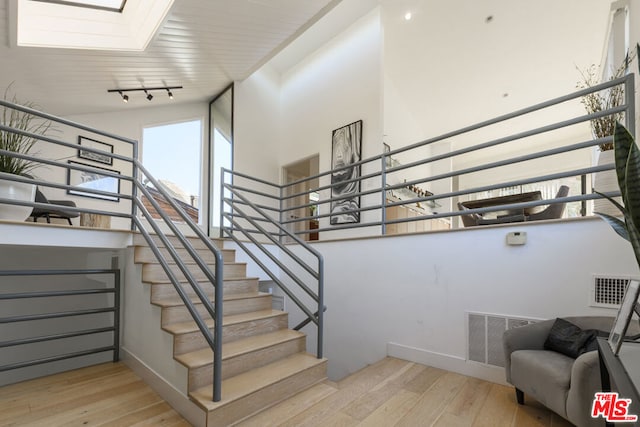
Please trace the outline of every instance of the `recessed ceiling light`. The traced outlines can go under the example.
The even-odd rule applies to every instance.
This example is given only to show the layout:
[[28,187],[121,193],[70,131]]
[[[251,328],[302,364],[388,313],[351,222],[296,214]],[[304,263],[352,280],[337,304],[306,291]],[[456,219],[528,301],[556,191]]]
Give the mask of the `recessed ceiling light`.
[[412,19],[412,14],[410,11],[406,13],[405,12],[404,19],[408,21]]

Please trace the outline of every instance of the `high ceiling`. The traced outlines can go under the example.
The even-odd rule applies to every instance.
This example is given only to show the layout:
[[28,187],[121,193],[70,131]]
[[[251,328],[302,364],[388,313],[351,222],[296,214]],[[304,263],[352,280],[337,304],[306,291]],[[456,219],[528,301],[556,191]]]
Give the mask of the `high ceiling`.
[[[111,111],[121,109],[123,104],[118,94],[108,94],[107,89],[167,86],[183,86],[184,89],[174,91],[175,99],[171,102],[165,93],[154,93],[153,106],[177,102],[208,101],[233,81],[243,79],[339,2],[333,0],[176,0],[166,19],[145,51],[135,52],[19,47],[15,45],[15,23],[17,0],[0,1],[0,89],[12,84],[12,90],[20,99],[34,102],[46,111],[59,115]],[[127,108],[146,107],[150,105],[142,93],[131,93]]]
[[[277,71],[283,72],[377,4],[383,7],[385,72],[418,120],[431,122],[429,133],[447,130],[567,93],[573,89],[578,76],[576,68],[599,62],[604,48],[610,2],[601,0],[540,0],[533,2],[506,0],[453,0],[449,1],[417,0],[175,0],[170,12],[145,51],[135,52],[19,47],[15,46],[15,10],[18,0],[0,0],[0,90],[10,85],[21,100],[34,101],[44,110],[60,115],[113,111],[155,105],[210,100],[232,81],[242,80],[274,56],[272,64]],[[108,94],[107,89],[165,86],[185,86],[174,92],[175,99],[171,102],[165,93],[154,93],[154,101],[148,102],[142,93],[132,93],[125,108],[118,94]],[[341,7],[293,44],[289,44],[339,3]],[[411,21],[404,20],[405,11],[414,12]]]

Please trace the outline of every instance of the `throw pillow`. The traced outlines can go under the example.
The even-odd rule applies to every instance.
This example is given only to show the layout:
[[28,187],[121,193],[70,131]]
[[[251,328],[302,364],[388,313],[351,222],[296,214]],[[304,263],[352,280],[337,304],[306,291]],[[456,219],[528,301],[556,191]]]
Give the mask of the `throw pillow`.
[[557,318],[554,323],[544,344],[544,348],[548,350],[552,350],[566,355],[575,359],[586,351],[587,344],[593,341],[597,335],[597,330],[583,330],[576,325],[564,319]]

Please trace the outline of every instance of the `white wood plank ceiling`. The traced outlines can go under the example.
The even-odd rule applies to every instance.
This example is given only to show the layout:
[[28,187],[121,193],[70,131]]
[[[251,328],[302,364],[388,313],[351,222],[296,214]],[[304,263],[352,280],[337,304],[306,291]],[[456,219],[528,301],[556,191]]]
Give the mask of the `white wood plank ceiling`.
[[16,4],[15,0],[0,1],[0,90],[12,84],[12,91],[22,100],[33,101],[46,111],[60,115],[121,110],[124,105],[118,95],[106,93],[108,89],[165,86],[185,86],[180,90],[174,91],[175,98],[172,102],[164,93],[156,92],[152,102],[146,100],[143,93],[131,93],[127,108],[145,107],[152,105],[209,100],[230,83],[244,78],[285,46],[302,31],[336,5],[341,0],[176,0],[167,18],[145,51],[133,52],[17,47],[14,41],[15,13],[11,13]]

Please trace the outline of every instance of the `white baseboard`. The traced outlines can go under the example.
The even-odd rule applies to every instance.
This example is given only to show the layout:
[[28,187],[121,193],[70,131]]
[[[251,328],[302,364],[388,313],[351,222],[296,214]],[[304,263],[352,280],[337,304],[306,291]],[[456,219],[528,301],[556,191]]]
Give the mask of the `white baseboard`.
[[506,385],[505,372],[503,368],[490,366],[475,362],[456,356],[439,353],[395,343],[389,342],[387,345],[387,355],[393,357],[449,371],[499,384]]
[[139,359],[125,348],[121,346],[121,361],[139,376],[171,406],[190,423],[196,427],[206,427],[206,420],[207,416],[206,412],[194,403],[186,396],[170,384],[156,372]]

